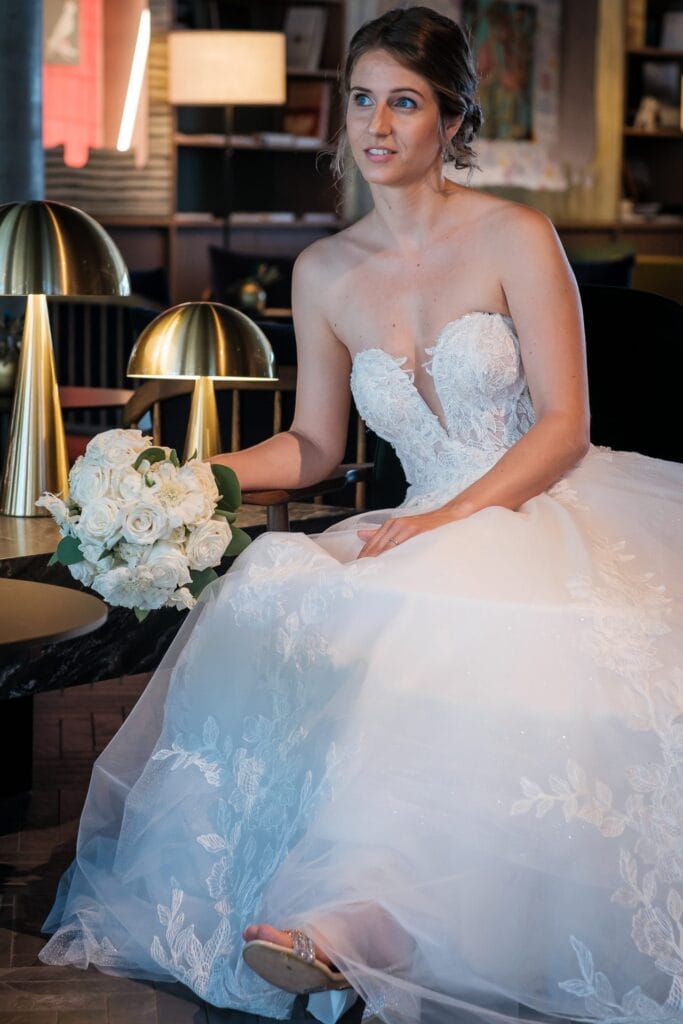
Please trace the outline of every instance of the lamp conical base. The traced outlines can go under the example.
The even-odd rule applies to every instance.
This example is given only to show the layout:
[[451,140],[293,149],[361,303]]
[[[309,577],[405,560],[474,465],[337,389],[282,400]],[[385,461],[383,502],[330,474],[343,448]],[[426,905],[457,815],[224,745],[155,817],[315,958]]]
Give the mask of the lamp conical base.
[[201,461],[222,451],[218,413],[213,382],[209,377],[199,377],[195,382],[188,426],[185,443],[184,460],[188,459],[194,454]]
[[44,295],[29,295],[27,302],[21,350],[17,370],[17,379],[10,427],[8,448],[0,496],[0,513],[13,516],[35,516],[48,514],[43,510],[36,508],[35,503],[43,492],[48,491],[65,497],[68,493],[68,458],[55,372],[55,368],[46,299]]

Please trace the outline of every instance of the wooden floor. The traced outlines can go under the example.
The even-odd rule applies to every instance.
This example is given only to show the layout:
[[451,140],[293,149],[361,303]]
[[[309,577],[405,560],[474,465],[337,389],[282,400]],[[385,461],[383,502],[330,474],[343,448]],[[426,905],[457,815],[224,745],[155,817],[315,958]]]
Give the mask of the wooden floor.
[[[137,676],[38,695],[34,703],[34,789],[24,797],[0,802],[0,1024],[255,1024],[266,1019],[209,1007],[181,985],[161,985],[109,977],[92,968],[85,972],[76,969],[46,967],[36,957],[45,941],[39,929],[51,905],[59,878],[72,859],[79,815],[86,793],[92,762],[124,720],[143,689],[147,676]],[[293,1021],[313,1020],[302,1007],[296,1006]]]

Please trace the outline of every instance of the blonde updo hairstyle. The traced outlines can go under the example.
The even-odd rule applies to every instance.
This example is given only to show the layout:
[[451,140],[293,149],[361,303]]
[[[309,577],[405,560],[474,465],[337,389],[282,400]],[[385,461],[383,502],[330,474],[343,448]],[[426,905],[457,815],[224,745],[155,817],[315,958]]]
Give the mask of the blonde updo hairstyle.
[[[424,78],[431,86],[439,108],[443,162],[454,164],[457,169],[473,169],[476,165],[476,155],[471,144],[483,121],[481,108],[476,100],[478,77],[468,41],[459,24],[427,7],[414,6],[403,9],[393,9],[362,26],[352,38],[341,80],[341,91],[345,110],[349,97],[352,73],[358,58],[371,51],[383,50],[404,66]],[[343,127],[337,139],[337,148],[333,166],[337,177],[342,178],[344,171],[344,157],[347,144],[346,133]],[[451,139],[444,127],[448,121],[463,116],[462,124]]]

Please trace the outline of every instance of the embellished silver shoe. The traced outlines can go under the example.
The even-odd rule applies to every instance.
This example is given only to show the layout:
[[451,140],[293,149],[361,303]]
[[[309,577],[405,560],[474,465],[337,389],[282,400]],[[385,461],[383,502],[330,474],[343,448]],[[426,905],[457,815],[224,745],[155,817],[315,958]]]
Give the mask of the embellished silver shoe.
[[285,929],[286,933],[292,938],[292,949],[262,940],[253,940],[246,943],[242,952],[243,959],[252,970],[269,983],[288,992],[299,994],[307,994],[324,991],[349,989],[351,985],[342,974],[325,964],[316,957],[314,944],[311,938],[299,929]]

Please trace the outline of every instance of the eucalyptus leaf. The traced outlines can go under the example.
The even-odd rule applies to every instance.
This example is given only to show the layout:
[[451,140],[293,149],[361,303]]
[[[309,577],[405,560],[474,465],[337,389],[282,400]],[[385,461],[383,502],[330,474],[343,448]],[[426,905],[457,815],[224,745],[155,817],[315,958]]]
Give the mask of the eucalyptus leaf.
[[251,537],[242,529],[234,527],[232,530],[232,538],[224,553],[224,556],[238,556],[251,542]]
[[52,555],[47,564],[49,567],[59,563],[59,558],[56,550]]
[[195,447],[195,449],[191,455],[190,455],[186,461],[187,462],[194,460],[196,460],[198,455],[198,451]]
[[150,613],[150,609],[146,609],[134,608],[133,610],[136,617],[139,623],[143,622],[147,617]]
[[170,453],[169,458],[174,467],[179,468],[180,466],[180,461],[177,454],[176,450],[172,449]]
[[151,465],[157,462],[165,461],[167,457],[166,453],[161,447],[150,447],[141,452],[132,467],[137,470],[139,469],[143,461],[147,461]]
[[214,568],[208,568],[203,570],[190,570],[191,583],[186,587],[194,597],[197,599],[205,587],[219,577]]
[[56,559],[63,565],[68,566],[80,562],[84,560],[84,556],[77,539],[72,536],[62,537],[55,552]]
[[232,524],[237,518],[237,513],[218,507],[214,512],[214,516],[218,516],[222,517],[226,519],[228,523]]
[[218,464],[212,463],[211,466],[215,481],[221,496],[219,503],[219,507],[225,510],[234,512],[238,509],[241,503],[241,491],[238,479],[233,470],[226,466]]

